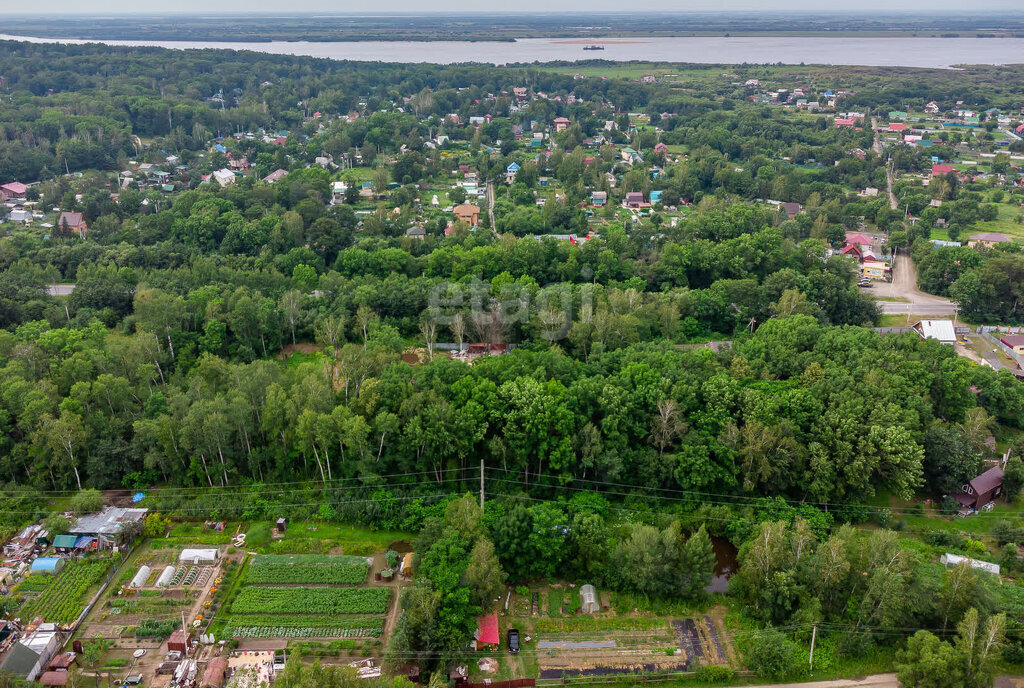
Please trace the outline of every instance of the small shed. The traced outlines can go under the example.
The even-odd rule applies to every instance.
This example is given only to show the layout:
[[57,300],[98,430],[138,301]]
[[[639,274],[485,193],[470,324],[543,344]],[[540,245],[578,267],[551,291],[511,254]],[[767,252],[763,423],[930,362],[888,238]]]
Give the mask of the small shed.
[[39,683],[44,686],[63,686],[67,684],[69,677],[69,673],[66,671],[46,671],[39,678]]
[[176,569],[173,565],[167,565],[158,578],[156,582],[156,587],[167,587],[170,583],[174,576]]
[[590,584],[586,584],[581,587],[579,592],[582,612],[586,614],[591,614],[599,611],[599,605],[594,586]]
[[201,683],[199,685],[200,688],[221,688],[224,683],[225,677],[228,667],[228,658],[224,656],[220,656],[210,660],[204,672]]
[[275,524],[275,528],[280,534],[286,532],[287,522],[286,518],[282,517],[276,520]]
[[77,540],[76,536],[68,534],[63,534],[55,537],[53,541],[53,547],[59,551],[63,552],[67,552],[73,549]]
[[47,668],[50,671],[65,671],[69,670],[76,660],[77,655],[73,652],[64,652],[52,658]]
[[191,633],[187,634],[182,630],[175,630],[171,635],[168,641],[168,651],[176,651],[186,655],[189,647],[193,642]]
[[30,571],[33,573],[54,574],[58,573],[64,567],[64,560],[56,557],[39,557],[32,563]]
[[150,575],[151,571],[150,567],[146,565],[142,565],[139,570],[131,581],[128,587],[135,588],[143,586],[147,581]]
[[216,562],[218,555],[218,550],[213,548],[205,549],[201,549],[188,548],[181,551],[179,559],[180,563],[190,563],[194,565],[209,564]]

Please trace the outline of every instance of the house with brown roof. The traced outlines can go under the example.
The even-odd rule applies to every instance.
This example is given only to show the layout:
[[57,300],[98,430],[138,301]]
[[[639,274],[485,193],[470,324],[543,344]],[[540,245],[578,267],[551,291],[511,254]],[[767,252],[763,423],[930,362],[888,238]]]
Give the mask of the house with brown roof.
[[7,201],[16,198],[24,198],[27,192],[28,187],[24,184],[19,182],[11,182],[0,186],[0,200]]
[[976,510],[991,502],[1001,494],[1004,473],[1002,468],[997,465],[987,470],[964,486],[964,490],[961,494],[952,495],[964,508]]
[[471,227],[475,227],[479,225],[480,207],[472,204],[461,204],[453,208],[453,212],[457,220],[468,223]]
[[570,119],[563,117],[559,117],[554,119],[555,131],[557,132],[562,131],[568,128],[570,124]]
[[644,197],[642,192],[628,192],[625,196],[623,206],[629,208],[638,209],[644,205]]
[[997,244],[1010,242],[1010,238],[1005,234],[993,232],[983,232],[969,236],[968,246],[973,248],[980,245],[986,248],[992,248]]
[[57,223],[57,227],[65,227],[73,232],[84,235],[87,231],[88,227],[82,213],[76,212],[69,212],[65,211],[60,214]]

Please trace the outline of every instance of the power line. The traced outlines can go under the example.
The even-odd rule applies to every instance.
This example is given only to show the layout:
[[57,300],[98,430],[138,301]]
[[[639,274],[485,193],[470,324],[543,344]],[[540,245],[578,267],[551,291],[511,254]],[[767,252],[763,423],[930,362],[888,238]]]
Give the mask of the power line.
[[[361,476],[333,479],[322,481],[311,479],[299,481],[277,482],[258,482],[230,484],[211,487],[196,486],[192,487],[160,487],[144,490],[147,495],[154,494],[166,494],[199,492],[206,493],[210,491],[261,488],[270,487],[329,484],[362,480],[387,479],[403,477],[430,475],[458,472],[476,471],[476,467],[462,467],[458,468],[444,468],[433,470],[376,475],[372,474]],[[79,494],[80,490],[36,490],[31,488],[14,486],[10,488],[0,488],[0,494],[9,491],[17,495],[33,496],[38,495],[47,495],[62,496]],[[133,492],[129,489],[124,489],[125,492]]]

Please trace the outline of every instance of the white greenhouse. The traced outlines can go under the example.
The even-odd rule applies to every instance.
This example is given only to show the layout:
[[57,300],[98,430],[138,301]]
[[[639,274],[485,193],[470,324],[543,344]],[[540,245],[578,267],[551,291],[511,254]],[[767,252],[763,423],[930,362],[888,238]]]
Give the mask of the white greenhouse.
[[596,592],[594,586],[590,584],[584,584],[580,589],[581,612],[588,614],[599,612],[599,604],[596,596]]
[[150,567],[146,565],[142,565],[130,584],[130,587],[135,588],[143,586],[149,578],[151,571]]
[[162,588],[168,586],[173,578],[176,570],[174,566],[170,565],[165,567],[156,582],[156,586]]

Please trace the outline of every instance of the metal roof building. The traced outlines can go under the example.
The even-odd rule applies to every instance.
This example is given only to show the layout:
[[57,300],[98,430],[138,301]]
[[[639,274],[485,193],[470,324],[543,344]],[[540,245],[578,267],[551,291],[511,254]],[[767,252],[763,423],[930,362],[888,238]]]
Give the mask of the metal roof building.
[[134,508],[130,509],[111,506],[105,506],[100,512],[81,517],[76,522],[69,530],[72,535],[79,536],[89,536],[97,538],[101,546],[112,543],[115,537],[121,530],[125,523],[141,521],[149,510],[144,508]]

